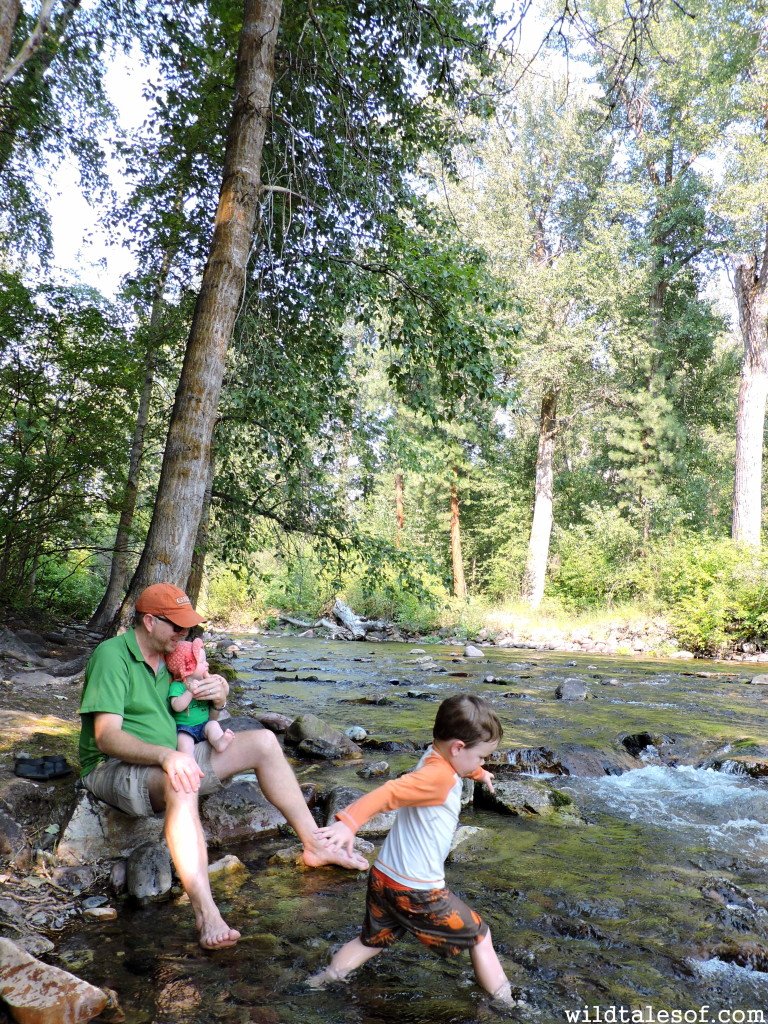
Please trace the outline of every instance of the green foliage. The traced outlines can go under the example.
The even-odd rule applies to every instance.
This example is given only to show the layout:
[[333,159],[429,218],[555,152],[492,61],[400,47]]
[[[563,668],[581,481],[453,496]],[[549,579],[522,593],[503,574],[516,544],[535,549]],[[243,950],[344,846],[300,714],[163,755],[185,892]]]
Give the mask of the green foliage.
[[727,540],[702,534],[664,538],[651,547],[645,558],[635,564],[630,575],[632,586],[655,606],[666,610],[679,642],[689,649],[700,654],[717,655],[743,642],[754,642],[761,646],[768,645],[768,557],[740,547]]
[[115,312],[98,295],[83,288],[28,288],[15,275],[0,273],[0,335],[4,340],[0,358],[0,515],[0,601],[29,605],[38,567],[51,559],[62,560],[68,550],[92,547],[100,541],[109,520],[109,509],[121,485],[138,369]]
[[54,557],[41,563],[36,574],[34,596],[36,608],[44,610],[57,619],[69,619],[82,622],[90,616],[103,594],[104,582],[100,574],[94,571],[92,555],[84,551],[70,551],[63,558]]
[[583,522],[568,528],[558,528],[555,534],[553,567],[548,593],[569,610],[578,610],[622,601],[632,596],[632,589],[626,578],[627,566],[638,553],[640,542],[640,534],[615,507],[606,509],[593,505],[585,509]]
[[203,605],[206,616],[214,622],[231,627],[249,629],[254,623],[263,621],[265,609],[259,594],[255,592],[248,572],[242,567],[221,566],[216,566],[206,583]]

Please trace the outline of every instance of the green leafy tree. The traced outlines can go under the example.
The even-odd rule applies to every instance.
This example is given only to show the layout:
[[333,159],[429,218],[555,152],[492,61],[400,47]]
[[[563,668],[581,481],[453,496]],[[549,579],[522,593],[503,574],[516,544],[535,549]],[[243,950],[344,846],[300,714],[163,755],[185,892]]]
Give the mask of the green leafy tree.
[[52,287],[29,288],[17,276],[4,272],[0,292],[0,313],[3,341],[0,369],[2,388],[0,442],[3,471],[0,481],[0,599],[11,604],[30,602],[38,574],[48,563],[65,561],[70,551],[95,548],[105,526],[105,514],[122,482],[124,444],[137,383],[137,372],[115,311],[89,290]]

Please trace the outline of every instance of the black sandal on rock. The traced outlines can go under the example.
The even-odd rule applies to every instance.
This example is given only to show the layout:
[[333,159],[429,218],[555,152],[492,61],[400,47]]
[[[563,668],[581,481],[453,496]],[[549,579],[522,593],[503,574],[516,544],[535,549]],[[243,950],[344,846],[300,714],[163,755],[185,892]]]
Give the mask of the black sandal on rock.
[[26,756],[15,756],[14,771],[16,776],[33,780],[46,781],[71,774],[72,770],[63,756],[59,755],[49,755],[35,758]]

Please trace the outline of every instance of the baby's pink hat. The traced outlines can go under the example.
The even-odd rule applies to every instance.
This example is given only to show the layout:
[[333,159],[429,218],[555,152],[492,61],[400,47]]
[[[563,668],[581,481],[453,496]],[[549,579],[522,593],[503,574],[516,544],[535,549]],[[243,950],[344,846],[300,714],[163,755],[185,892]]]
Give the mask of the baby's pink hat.
[[173,678],[177,680],[183,680],[195,671],[201,654],[203,650],[203,641],[199,637],[192,641],[180,641],[173,652],[166,656],[166,665]]

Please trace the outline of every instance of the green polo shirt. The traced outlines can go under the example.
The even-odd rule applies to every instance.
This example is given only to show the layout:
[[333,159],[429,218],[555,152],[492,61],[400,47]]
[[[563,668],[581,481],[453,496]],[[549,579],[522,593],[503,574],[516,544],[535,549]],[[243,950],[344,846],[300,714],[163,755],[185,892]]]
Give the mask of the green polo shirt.
[[133,629],[124,634],[102,642],[94,651],[86,666],[84,686],[80,709],[81,729],[79,752],[82,778],[108,757],[97,748],[94,736],[94,714],[100,712],[120,715],[123,719],[123,729],[137,738],[149,743],[176,749],[177,741],[176,725],[169,709],[168,697],[170,677],[162,659],[156,676],[141,652]]

